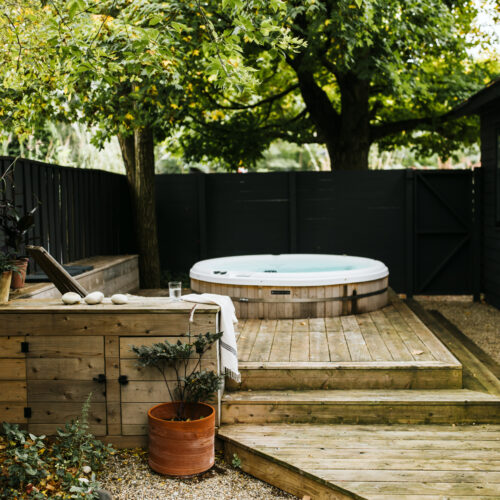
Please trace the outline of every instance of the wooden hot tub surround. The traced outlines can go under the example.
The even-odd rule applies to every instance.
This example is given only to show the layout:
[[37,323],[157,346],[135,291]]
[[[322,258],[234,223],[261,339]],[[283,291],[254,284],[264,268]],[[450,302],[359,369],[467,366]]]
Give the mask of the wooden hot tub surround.
[[388,276],[377,280],[354,283],[323,286],[263,286],[241,285],[208,282],[191,278],[191,289],[197,293],[212,293],[231,296],[235,306],[237,317],[243,319],[288,319],[332,317],[370,312],[386,306],[388,302]]

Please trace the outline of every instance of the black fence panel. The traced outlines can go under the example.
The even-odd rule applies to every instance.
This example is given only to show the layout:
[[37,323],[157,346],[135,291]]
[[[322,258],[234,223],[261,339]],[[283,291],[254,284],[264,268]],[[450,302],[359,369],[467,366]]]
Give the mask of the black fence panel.
[[[8,171],[5,185],[0,187],[0,197],[14,202],[20,215],[38,205],[34,228],[30,230],[27,242],[45,247],[50,254],[60,262],[65,263],[97,255],[114,255],[134,252],[134,243],[131,201],[125,176],[97,170],[88,170],[51,165],[31,160],[0,157],[0,176]],[[4,244],[4,236],[0,230],[0,249]]]
[[[156,176],[156,187],[160,253],[163,269],[185,273],[200,259],[224,256],[265,253],[331,253],[364,256],[383,261],[390,269],[390,284],[395,290],[409,294],[480,294],[481,233],[480,226],[481,171],[399,171],[333,172],[285,172],[279,173],[160,175]],[[134,252],[133,217],[129,192],[125,176],[99,171],[61,167],[18,158],[2,197],[13,200],[22,212],[39,205],[30,241],[43,246],[62,263],[92,256]],[[0,157],[0,175],[12,166],[13,158]],[[0,231],[0,247],[3,236]]]
[[398,171],[337,172],[291,172],[279,173],[164,175],[157,176],[157,197],[162,268],[185,273],[199,259],[246,254],[271,253],[331,253],[364,256],[383,261],[390,269],[390,284],[395,290],[409,294],[462,293],[478,293],[479,259],[479,236],[474,201],[473,177],[479,175],[469,171]]

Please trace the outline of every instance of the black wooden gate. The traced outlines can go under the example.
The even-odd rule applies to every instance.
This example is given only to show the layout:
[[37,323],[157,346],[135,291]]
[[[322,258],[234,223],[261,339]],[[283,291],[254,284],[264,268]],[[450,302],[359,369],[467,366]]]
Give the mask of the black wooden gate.
[[461,171],[408,171],[407,176],[407,243],[409,247],[407,258],[407,283],[410,294],[473,294],[478,298],[480,289],[480,221],[479,204],[481,171],[459,170]]

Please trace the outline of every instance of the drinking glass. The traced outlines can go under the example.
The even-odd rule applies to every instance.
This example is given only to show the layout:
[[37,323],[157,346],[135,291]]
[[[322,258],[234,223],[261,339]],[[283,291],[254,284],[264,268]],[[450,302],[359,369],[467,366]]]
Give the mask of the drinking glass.
[[173,299],[174,300],[180,300],[181,296],[182,288],[182,283],[179,281],[170,281],[172,282],[168,282],[169,293],[169,297]]

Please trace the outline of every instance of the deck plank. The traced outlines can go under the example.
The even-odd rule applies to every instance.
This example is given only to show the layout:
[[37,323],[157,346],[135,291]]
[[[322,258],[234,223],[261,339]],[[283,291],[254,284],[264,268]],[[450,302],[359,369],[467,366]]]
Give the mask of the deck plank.
[[427,347],[436,359],[446,362],[452,363],[457,361],[456,359],[441,342],[427,327],[409,307],[400,300],[394,300],[393,305],[415,334]]
[[221,427],[219,434],[223,440],[242,446],[249,451],[254,450],[271,462],[278,463],[292,471],[316,480],[319,484],[339,487],[361,497],[380,500],[410,500],[440,498],[466,499],[471,498],[500,498],[500,425],[460,426],[415,425],[364,425],[272,424],[264,425],[240,424]]
[[309,361],[309,326],[308,319],[300,319],[296,320],[293,320],[293,326],[291,342],[290,361]]
[[277,325],[269,359],[270,362],[276,361],[279,362],[286,362],[290,360],[291,341],[293,325],[293,320],[287,319],[277,320]]
[[347,362],[351,361],[351,357],[349,351],[342,327],[340,317],[334,317],[330,318],[325,318],[325,325],[327,332],[327,338],[330,356],[330,361],[335,362]]
[[386,346],[390,352],[392,357],[396,361],[413,361],[413,357],[396,330],[381,309],[370,313],[371,318],[378,330]]
[[393,305],[390,305],[382,310],[389,321],[397,331],[406,346],[415,360],[434,360],[436,359],[425,344],[418,338],[402,316],[399,313]]
[[342,326],[349,350],[352,361],[373,361],[356,319],[355,316],[341,316],[341,322]]
[[310,352],[309,361],[314,362],[325,362],[330,361],[329,349],[324,318],[313,318],[309,320]]
[[237,345],[238,351],[238,359],[241,361],[249,361],[251,352],[258,332],[260,327],[261,320],[251,319],[246,321],[239,337]]
[[369,351],[372,359],[375,361],[383,361],[390,360],[392,357],[383,339],[371,318],[368,314],[360,314],[355,316],[357,322]]
[[250,359],[257,361],[268,361],[270,354],[275,334],[277,324],[277,320],[262,320],[260,326],[259,330],[257,333],[254,345],[250,354]]

